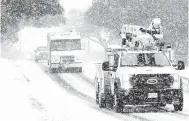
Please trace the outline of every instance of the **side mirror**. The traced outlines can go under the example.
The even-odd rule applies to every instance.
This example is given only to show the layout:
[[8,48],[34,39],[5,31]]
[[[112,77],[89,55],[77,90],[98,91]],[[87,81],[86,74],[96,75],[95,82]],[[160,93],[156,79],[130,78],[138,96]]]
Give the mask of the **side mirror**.
[[185,65],[183,61],[178,61],[178,66],[177,64],[178,70],[184,70],[185,69]]
[[107,61],[103,62],[102,66],[102,70],[107,71],[109,70],[109,63],[110,62]]

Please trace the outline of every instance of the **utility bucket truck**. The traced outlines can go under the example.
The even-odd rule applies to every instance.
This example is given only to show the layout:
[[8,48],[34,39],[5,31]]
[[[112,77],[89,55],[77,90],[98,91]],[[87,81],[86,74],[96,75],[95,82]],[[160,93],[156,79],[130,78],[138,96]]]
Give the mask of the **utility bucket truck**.
[[[126,38],[126,46],[121,46],[118,48],[107,48],[107,59],[105,62],[96,64],[97,71],[95,79],[96,95],[96,101],[100,108],[104,108],[110,106],[117,112],[123,112],[124,110],[128,112],[127,108],[123,108],[128,106],[147,105],[159,107],[163,107],[167,104],[173,104],[175,111],[182,111],[183,107],[183,99],[182,78],[178,74],[176,70],[183,70],[185,66],[183,62],[179,60],[177,67],[174,68],[172,63],[172,51],[170,47],[162,46],[160,50],[157,44],[158,40],[153,37],[140,36],[139,34],[134,33],[130,31],[130,35],[128,34],[130,38]],[[141,27],[136,27],[137,32]],[[129,30],[134,30],[133,28],[126,28]],[[139,42],[141,46],[139,46],[135,43]],[[147,42],[146,39],[152,40]]]
[[82,72],[82,64],[84,57],[84,52],[85,52],[83,48],[84,46],[83,47],[84,42],[82,41],[80,33],[72,32],[62,33],[58,33],[48,33],[48,63],[50,72],[54,72],[52,73],[59,72],[73,72],[77,71],[78,72]]

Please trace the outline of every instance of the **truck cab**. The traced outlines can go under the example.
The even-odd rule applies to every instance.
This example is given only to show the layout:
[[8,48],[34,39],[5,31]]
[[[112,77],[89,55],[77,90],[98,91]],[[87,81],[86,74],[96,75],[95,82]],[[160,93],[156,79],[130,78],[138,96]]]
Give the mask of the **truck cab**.
[[[109,59],[101,64],[97,64],[97,71],[95,80],[96,84],[96,101],[99,105],[100,108],[105,107],[109,103],[116,112],[122,112],[125,105],[141,105],[160,106],[164,107],[167,104],[173,104],[175,111],[182,111],[183,105],[183,97],[182,80],[173,66],[169,59],[163,51],[135,51],[129,50],[125,48],[119,48],[121,49],[107,50],[107,57]],[[180,70],[184,69],[184,63],[180,61],[176,69]]]
[[54,73],[59,72],[74,72],[72,71],[82,72],[82,63],[84,59],[85,50],[84,49],[84,42],[81,37],[80,33],[74,32],[68,32],[64,33],[52,32],[53,33],[48,33],[48,63],[50,72]]

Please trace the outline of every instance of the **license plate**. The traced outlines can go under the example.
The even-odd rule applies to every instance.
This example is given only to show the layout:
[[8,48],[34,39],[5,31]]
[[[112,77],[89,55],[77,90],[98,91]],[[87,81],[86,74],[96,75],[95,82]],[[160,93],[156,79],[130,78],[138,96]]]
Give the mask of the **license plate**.
[[148,98],[157,98],[158,96],[158,94],[156,93],[148,93]]

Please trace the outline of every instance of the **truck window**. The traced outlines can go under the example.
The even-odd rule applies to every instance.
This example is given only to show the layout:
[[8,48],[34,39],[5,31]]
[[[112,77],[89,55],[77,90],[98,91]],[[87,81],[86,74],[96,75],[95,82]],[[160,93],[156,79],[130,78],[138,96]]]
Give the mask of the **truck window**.
[[120,66],[170,66],[170,63],[167,58],[163,53],[127,53],[123,55],[122,54]]
[[50,46],[51,46],[51,50],[54,51],[64,51],[77,50],[81,50],[81,40],[79,39],[64,39],[62,40],[52,40]]

